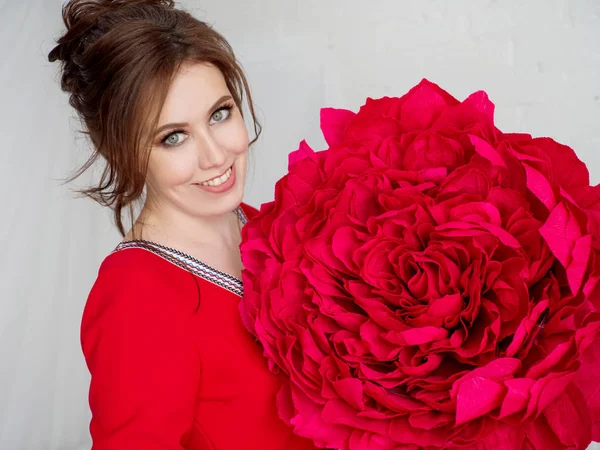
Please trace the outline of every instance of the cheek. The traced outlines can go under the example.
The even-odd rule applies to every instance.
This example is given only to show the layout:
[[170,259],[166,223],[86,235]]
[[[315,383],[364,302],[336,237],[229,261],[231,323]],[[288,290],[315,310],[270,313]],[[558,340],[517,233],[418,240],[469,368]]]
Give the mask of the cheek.
[[237,154],[245,153],[248,149],[248,134],[243,119],[237,114],[226,126],[219,128],[215,137],[223,148],[232,153]]
[[170,151],[164,151],[158,152],[150,157],[148,171],[148,179],[156,190],[162,190],[177,186],[188,182],[194,176],[196,165],[193,159],[193,152],[187,151],[181,148]]

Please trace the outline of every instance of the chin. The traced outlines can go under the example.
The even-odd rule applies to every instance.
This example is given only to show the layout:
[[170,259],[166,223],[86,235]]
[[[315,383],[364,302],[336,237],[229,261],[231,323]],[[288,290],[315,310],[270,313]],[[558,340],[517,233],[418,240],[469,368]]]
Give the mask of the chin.
[[201,211],[198,211],[198,215],[207,216],[216,216],[230,213],[236,209],[243,201],[244,195],[244,188],[243,184],[238,184],[236,181],[236,185],[228,192],[216,195],[214,194],[203,195],[203,199],[200,201],[202,206]]

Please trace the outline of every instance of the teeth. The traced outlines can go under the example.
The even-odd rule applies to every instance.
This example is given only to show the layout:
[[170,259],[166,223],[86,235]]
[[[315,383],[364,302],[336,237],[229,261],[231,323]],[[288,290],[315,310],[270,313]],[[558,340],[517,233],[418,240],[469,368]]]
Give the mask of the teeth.
[[232,169],[230,167],[222,176],[200,183],[203,186],[218,186],[222,184],[228,180],[232,173]]

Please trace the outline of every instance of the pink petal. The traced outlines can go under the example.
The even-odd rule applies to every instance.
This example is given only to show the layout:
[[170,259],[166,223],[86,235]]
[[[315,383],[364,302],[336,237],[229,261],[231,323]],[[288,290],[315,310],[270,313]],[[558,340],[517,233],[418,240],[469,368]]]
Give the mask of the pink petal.
[[415,413],[427,410],[427,406],[410,396],[392,392],[374,383],[369,382],[365,384],[364,389],[365,393],[371,397],[380,405],[393,411],[403,413],[408,412]]
[[537,324],[539,318],[548,306],[548,300],[543,300],[536,304],[529,316],[523,319],[514,335],[513,339],[506,352],[507,356],[512,357],[517,354],[517,353],[527,341],[531,332]]
[[276,399],[276,404],[279,417],[287,424],[290,425],[293,418],[295,414],[295,410],[294,405],[292,399],[289,383],[285,383],[281,388],[277,394]]
[[[526,442],[528,445],[522,449],[524,450],[565,450],[565,446],[561,445],[551,427],[547,424],[543,416],[536,421],[528,423],[523,427],[526,431]],[[571,449],[574,450],[584,450],[583,448],[581,449]]]
[[[397,450],[397,444],[390,439],[389,437],[360,430],[354,430],[345,448],[349,450],[364,450],[368,449],[389,450]],[[412,446],[403,448],[403,450],[420,450],[419,446]]]
[[356,271],[358,271],[358,268],[353,260],[353,256],[357,248],[364,243],[364,238],[367,236],[362,236],[362,240],[358,231],[350,227],[342,227],[337,230],[334,233],[331,240],[331,248],[334,255],[349,269]]
[[456,423],[459,425],[491,412],[502,404],[502,400],[507,390],[503,384],[489,378],[477,377],[473,377],[460,384],[456,400],[457,407],[456,414]]
[[490,144],[479,137],[474,135],[469,135],[469,139],[474,146],[477,153],[491,162],[495,166],[504,168],[508,168],[499,152],[490,145]]
[[529,447],[524,447],[523,444],[526,434],[523,426],[508,425],[500,422],[495,422],[493,432],[484,437],[471,447],[467,447],[463,450],[529,450]]
[[[291,391],[281,390],[277,397],[278,403],[285,403],[285,397],[291,393],[295,410],[295,416],[289,420],[289,424],[293,426],[295,434],[312,439],[319,444],[319,442],[326,443],[321,447],[342,447],[349,436],[351,431],[348,427],[327,422],[323,418],[323,406],[314,403],[300,390],[292,386]],[[279,409],[280,415],[283,409]],[[281,401],[280,396],[284,398]]]
[[580,160],[572,149],[549,138],[537,138],[533,140],[537,147],[543,151],[550,159],[554,178],[558,184],[569,192],[573,192],[579,187],[589,185],[589,173],[585,164]]
[[479,113],[483,114],[490,124],[493,124],[493,118],[494,114],[495,106],[490,100],[486,92],[481,90],[473,93],[466,98],[462,104],[471,106],[476,109]]
[[334,399],[327,402],[324,406],[321,416],[328,424],[334,425],[346,425],[354,428],[358,428],[380,434],[384,435],[387,434],[388,421],[384,420],[377,420],[364,417],[358,414],[352,407],[342,400]]
[[533,365],[527,372],[526,376],[530,378],[537,379],[541,378],[547,375],[562,358],[569,352],[573,350],[573,346],[570,341],[569,341],[556,345],[546,357],[539,362]]
[[403,345],[419,345],[444,339],[448,336],[448,331],[442,328],[431,326],[426,326],[428,327],[416,328],[396,333]]
[[497,207],[488,202],[472,202],[461,205],[458,205],[452,209],[452,217],[464,221],[475,223],[479,223],[483,222],[498,226],[502,225],[502,220],[501,215]]
[[[479,377],[501,379],[511,378],[514,374],[520,370],[521,366],[521,362],[520,359],[504,357],[493,360],[484,366],[475,368],[461,379],[463,381],[472,377]],[[460,379],[458,383],[461,383]]]
[[440,317],[455,316],[463,309],[464,303],[462,299],[461,294],[452,294],[437,299],[432,302],[429,307],[429,315],[436,317]]
[[576,295],[579,291],[581,287],[590,256],[592,243],[592,235],[586,235],[576,241],[572,253],[572,259],[567,268],[567,277],[572,294]]
[[340,397],[350,405],[358,410],[362,410],[364,408],[363,395],[363,389],[362,382],[356,378],[344,378],[333,383],[333,385]]
[[513,236],[501,227],[497,226],[487,223],[480,223],[480,227],[484,228],[497,237],[503,244],[513,248],[521,248],[520,242]]
[[589,412],[583,395],[574,387],[570,385],[560,397],[544,410],[544,416],[549,426],[562,444],[567,448],[573,448],[584,449],[590,444],[592,439],[591,432],[591,424]]
[[600,441],[600,337],[596,336],[593,342],[582,355],[582,363],[573,381],[574,385],[581,391],[587,403],[593,422],[593,437],[594,441]]
[[576,240],[582,236],[581,230],[576,220],[572,215],[564,203],[559,203],[552,211],[543,226],[539,228],[540,233],[548,245],[551,251],[566,269],[570,261],[571,250]]
[[551,211],[556,205],[556,199],[551,185],[547,178],[541,173],[528,164],[522,163],[525,170],[527,179],[527,188]]
[[530,415],[535,409],[538,413],[544,410],[558,398],[562,395],[567,387],[571,382],[573,378],[573,374],[566,375],[562,374],[553,373],[548,376],[540,380],[538,380],[531,390],[532,398],[528,407],[527,415]]
[[499,419],[501,419],[526,409],[530,398],[530,390],[536,381],[528,378],[518,378],[516,379],[510,379],[505,381],[504,383],[508,390],[501,407]]
[[441,413],[437,411],[425,411],[421,412],[411,412],[409,419],[410,426],[429,431],[442,426],[446,427],[453,424],[454,420],[453,415],[446,413]]
[[442,428],[432,430],[428,432],[423,432],[422,430],[413,428],[408,422],[407,418],[403,417],[397,417],[390,422],[388,431],[388,435],[396,442],[401,443],[393,450],[407,449],[411,449],[410,445],[416,445],[418,449],[433,449],[444,448],[444,445],[447,443],[448,431]]
[[342,143],[345,129],[346,126],[351,119],[355,117],[355,113],[351,111],[343,109],[327,108],[322,108],[320,112],[320,126],[327,144],[331,147]]
[[299,146],[298,150],[290,153],[288,157],[288,171],[291,171],[294,166],[301,161],[305,159],[314,157],[314,152],[304,139],[302,140]]
[[456,105],[457,101],[445,91],[438,86],[426,80],[422,80],[419,84],[411,89],[403,98],[404,101],[398,104],[400,111],[390,111],[390,115],[395,115],[401,123],[403,130],[409,131],[420,130],[424,130],[430,128],[437,118],[449,107]]
[[389,360],[395,358],[400,350],[398,346],[384,339],[382,335],[387,332],[372,320],[370,319],[360,326],[360,337],[363,339],[369,350],[378,360]]

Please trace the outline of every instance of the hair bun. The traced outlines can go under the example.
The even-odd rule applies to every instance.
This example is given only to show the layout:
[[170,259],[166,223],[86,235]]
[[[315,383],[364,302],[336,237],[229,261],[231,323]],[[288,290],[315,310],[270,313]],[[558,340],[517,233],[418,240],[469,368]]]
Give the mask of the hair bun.
[[119,9],[140,6],[148,6],[174,8],[174,0],[70,0],[64,4],[62,12],[63,21],[67,29],[64,35],[58,39],[56,47],[49,53],[48,58],[50,62],[59,61],[69,61],[72,54],[86,44],[87,38],[97,23],[99,18],[110,12],[114,12]]
[[[84,77],[85,69],[82,64],[83,56],[87,47],[103,35],[106,31],[105,26],[111,22],[119,21],[119,15],[124,21],[127,14],[118,14],[134,8],[145,7],[164,8],[174,8],[174,0],[69,0],[63,5],[62,12],[63,21],[67,31],[56,41],[56,46],[48,53],[48,60],[52,62],[59,61],[63,63],[61,85],[62,89],[77,96],[81,87],[80,83],[85,83]],[[107,17],[107,21],[102,27],[103,17]]]

